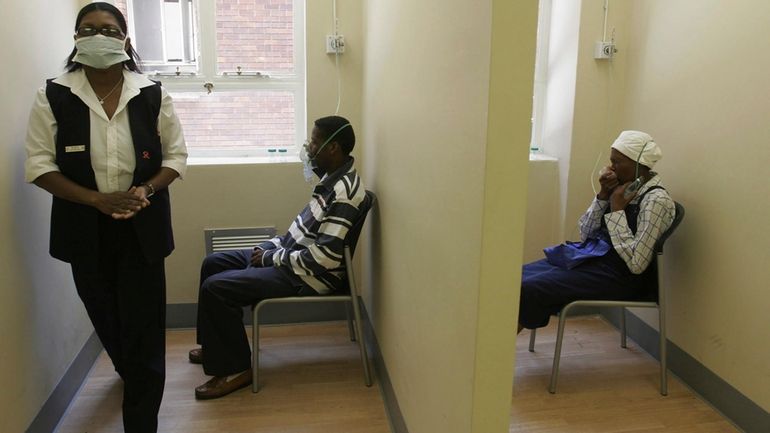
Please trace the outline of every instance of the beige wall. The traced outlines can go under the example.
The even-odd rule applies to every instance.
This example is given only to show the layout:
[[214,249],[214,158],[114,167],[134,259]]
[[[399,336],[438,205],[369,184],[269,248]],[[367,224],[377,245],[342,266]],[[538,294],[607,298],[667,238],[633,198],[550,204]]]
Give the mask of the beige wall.
[[301,165],[297,163],[277,164],[237,164],[225,166],[205,165],[190,166],[184,180],[175,182],[171,187],[172,199],[172,216],[176,249],[166,262],[168,304],[197,302],[200,265],[205,254],[204,241],[204,229],[275,226],[279,232],[285,231],[298,211],[305,205],[310,192],[310,185],[304,181]]
[[410,433],[499,432],[508,430],[517,292],[512,282],[519,279],[527,165],[526,148],[511,143],[528,143],[537,2],[498,2],[370,0],[365,11],[367,36],[364,70],[365,181],[379,194],[365,266],[370,289],[367,304],[398,401]]
[[[48,256],[48,240],[50,196],[38,188],[25,184],[23,179],[24,139],[28,115],[35,91],[43,84],[45,78],[57,75],[72,45],[70,36],[79,1],[44,2],[40,1],[8,2],[3,11],[8,18],[0,29],[0,56],[3,60],[3,84],[0,88],[0,165],[0,215],[2,215],[0,253],[0,345],[4,349],[0,357],[0,387],[8,392],[0,394],[0,432],[20,432],[26,429],[92,331],[91,326],[76,294],[69,268]],[[42,32],[30,29],[47,29]]]
[[[311,0],[306,2],[307,8],[306,15],[307,29],[306,27],[308,123],[311,128],[313,119],[334,114],[337,102],[337,77],[335,71],[335,56],[325,53],[325,36],[333,33],[333,0]],[[355,127],[361,125],[361,98],[364,46],[362,15],[363,2],[356,0],[337,0],[337,12],[340,34],[344,35],[346,44],[345,53],[339,56],[340,75],[342,82],[342,101],[339,114],[349,119]]]
[[[550,27],[547,62],[547,79],[544,98],[546,109],[542,115],[543,129],[541,148],[548,155],[557,158],[558,173],[551,181],[555,183],[560,198],[556,205],[557,217],[555,232],[559,240],[565,237],[562,223],[565,217],[565,209],[569,190],[567,186],[574,119],[577,66],[578,37],[580,29],[580,12],[581,2],[573,0],[552,0]],[[534,243],[542,237],[542,231],[527,231],[527,245]],[[539,189],[530,189],[529,196],[531,200],[537,196]],[[531,210],[527,225],[532,225],[533,216]],[[538,184],[530,183],[530,188],[538,188]],[[552,219],[539,217],[538,221]],[[550,217],[547,213],[543,217]],[[533,171],[538,169],[533,166]]]
[[611,61],[593,59],[594,43],[602,39],[604,14],[603,12],[604,0],[582,0],[577,51],[577,69],[573,128],[570,146],[570,158],[566,200],[564,230],[565,237],[571,239],[579,238],[577,227],[577,219],[585,211],[594,195],[592,187],[592,172],[598,157],[600,160],[597,169],[609,163],[609,147],[622,129],[634,129],[633,125],[621,125],[619,115],[623,101],[623,91],[626,79],[626,62],[629,49],[626,29],[627,10],[625,1],[609,1],[607,38],[612,34],[612,27],[616,28],[616,40],[618,55]]
[[[168,303],[197,303],[199,265],[204,256],[203,230],[207,228],[274,226],[280,231],[285,231],[294,217],[307,202],[312,185],[304,181],[300,163],[278,164],[190,165],[186,178],[172,184],[172,213],[176,250],[167,260]],[[306,2],[307,96],[308,133],[317,118],[333,114],[337,104],[337,79],[334,57],[325,53],[324,35],[333,33],[332,0],[315,0]],[[361,3],[355,0],[338,0],[337,5],[340,33],[346,37],[346,51],[339,60],[342,83],[342,100],[339,114],[349,119],[361,138],[361,69],[363,53],[363,43],[361,17]],[[360,159],[364,146],[359,142],[353,155]]]
[[[656,166],[673,197],[685,205],[688,214],[678,232],[669,240],[662,265],[662,280],[669,293],[669,339],[766,410],[770,407],[770,349],[764,342],[770,340],[770,320],[764,310],[770,303],[769,290],[770,237],[766,214],[770,213],[770,183],[762,177],[770,160],[770,130],[767,126],[767,115],[770,111],[770,63],[767,22],[770,18],[770,3],[745,0],[731,2],[712,0],[696,2],[682,0],[610,1],[609,28],[615,27],[619,52],[611,63],[592,59],[593,42],[601,38],[604,0],[583,0],[578,14],[572,16],[581,23],[576,37],[578,58],[572,124],[566,156],[567,178],[562,177],[561,186],[567,199],[562,227],[566,238],[575,238],[575,223],[593,195],[589,178],[599,151],[605,151],[620,129],[640,129],[651,133],[662,147],[665,158]],[[532,219],[547,218],[548,209],[530,200]],[[656,328],[658,319],[644,310],[637,313]],[[555,0],[554,4],[574,6],[569,0]]]
[[607,36],[611,35],[613,26],[617,29],[615,40],[619,53],[612,61],[593,59],[594,43],[603,38],[604,0],[552,0],[551,31],[548,54],[548,82],[545,95],[546,107],[542,148],[547,156],[555,157],[556,161],[534,159],[530,164],[527,211],[527,233],[524,252],[526,262],[543,258],[542,247],[580,238],[576,221],[586,209],[593,197],[592,178],[598,177],[592,171],[608,164],[610,145],[620,130],[632,128],[621,125],[620,112],[623,106],[628,45],[628,35],[624,30],[629,17],[628,1],[610,1]]
[[766,178],[770,156],[768,117],[770,110],[770,30],[770,3],[745,0],[726,2],[715,0],[699,1],[697,7],[685,0],[649,0],[644,2],[631,2],[631,10],[627,89],[623,123],[649,131],[661,144],[665,155],[659,167],[674,198],[685,205],[687,215],[679,232],[672,238],[665,262],[663,277],[670,294],[669,339],[766,410],[770,410],[770,318],[766,311],[770,303],[770,223],[770,182]]
[[[0,176],[0,209],[3,215],[0,274],[0,346],[13,349],[0,353],[0,383],[3,389],[21,390],[0,396],[0,432],[24,431],[38,412],[93,330],[76,294],[68,266],[48,256],[50,195],[23,182],[23,143],[29,109],[34,93],[44,79],[61,73],[62,61],[72,46],[68,37],[50,38],[51,34],[70,35],[77,10],[88,1],[52,2],[37,0],[10,3],[4,12],[15,18],[0,28],[0,57],[12,61],[13,67],[5,68],[4,79],[13,86],[2,86],[0,160],[3,166]],[[300,163],[266,165],[191,166],[185,180],[172,185],[174,223],[177,249],[167,261],[168,303],[196,302],[197,296],[197,274],[203,254],[203,229],[210,227],[231,227],[275,225],[282,231],[305,203],[311,186],[303,180]],[[332,32],[332,0],[307,2],[308,78],[308,121],[333,113],[336,106],[336,77],[333,58],[323,53],[323,36]],[[340,29],[348,41],[347,52],[339,59],[343,82],[343,97],[340,114],[348,117],[360,130],[362,34],[360,2],[352,0],[337,0]],[[29,28],[46,28],[46,32],[29,32]]]
[[554,159],[544,159],[534,159],[529,162],[526,212],[525,239],[523,254],[523,263],[527,263],[544,258],[543,247],[557,244],[563,241],[560,229],[562,220],[560,216],[561,206],[559,176],[559,161]]

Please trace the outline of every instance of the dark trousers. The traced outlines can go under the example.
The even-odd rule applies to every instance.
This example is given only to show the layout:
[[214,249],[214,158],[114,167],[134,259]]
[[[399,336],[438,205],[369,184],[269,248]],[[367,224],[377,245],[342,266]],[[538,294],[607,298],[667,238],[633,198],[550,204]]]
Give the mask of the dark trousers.
[[263,299],[294,296],[315,293],[297,277],[276,267],[250,267],[251,250],[238,250],[211,254],[205,258],[201,267],[200,287],[198,305],[197,339],[203,350],[203,366],[205,374],[215,376],[225,376],[241,372],[251,367],[251,353],[248,340],[243,323],[243,307],[255,304]]
[[523,265],[519,317],[519,324],[525,328],[532,329],[546,326],[551,316],[560,311],[568,303],[578,300],[638,300],[647,299],[651,293],[655,293],[655,287],[650,285],[654,280],[650,280],[648,272],[638,275],[631,273],[624,261],[613,250],[604,256],[590,259],[572,269],[564,269],[551,264],[545,259]]
[[142,254],[132,223],[128,221],[117,221],[107,217],[101,217],[99,231],[99,255],[96,261],[73,261],[72,270],[77,290],[96,331],[116,370],[124,381],[123,402],[123,420],[125,433],[144,433],[157,431],[157,417],[163,394],[165,379],[165,316],[166,296],[164,262],[147,263]]

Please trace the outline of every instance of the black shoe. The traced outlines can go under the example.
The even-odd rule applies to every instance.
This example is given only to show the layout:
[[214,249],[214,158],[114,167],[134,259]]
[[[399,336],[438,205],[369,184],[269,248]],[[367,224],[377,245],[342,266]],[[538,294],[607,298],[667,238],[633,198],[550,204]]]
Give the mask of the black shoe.
[[201,348],[197,348],[189,351],[189,362],[195,364],[202,364],[203,360],[203,349]]

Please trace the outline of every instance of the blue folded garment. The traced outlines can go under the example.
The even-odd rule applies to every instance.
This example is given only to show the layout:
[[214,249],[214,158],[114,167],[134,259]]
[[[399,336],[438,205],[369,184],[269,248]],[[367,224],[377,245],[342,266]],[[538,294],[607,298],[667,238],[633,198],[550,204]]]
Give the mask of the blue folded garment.
[[544,252],[548,262],[555,266],[565,269],[572,269],[587,260],[596,257],[601,257],[608,253],[612,247],[610,243],[602,239],[594,239],[590,238],[582,242],[574,242],[568,241],[562,244],[545,248]]

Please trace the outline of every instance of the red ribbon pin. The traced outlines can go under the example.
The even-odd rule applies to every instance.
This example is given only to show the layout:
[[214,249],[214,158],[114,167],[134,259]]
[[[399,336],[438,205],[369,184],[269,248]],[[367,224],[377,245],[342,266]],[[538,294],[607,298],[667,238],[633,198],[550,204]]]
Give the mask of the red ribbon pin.
[[142,158],[145,159],[150,159],[150,153],[147,151],[143,151],[142,154]]

